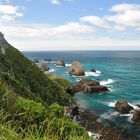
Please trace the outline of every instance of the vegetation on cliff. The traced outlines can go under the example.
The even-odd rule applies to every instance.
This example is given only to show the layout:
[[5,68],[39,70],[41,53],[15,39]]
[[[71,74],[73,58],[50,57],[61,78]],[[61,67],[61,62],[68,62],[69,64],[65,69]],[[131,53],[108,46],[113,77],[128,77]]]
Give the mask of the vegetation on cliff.
[[0,139],[14,140],[18,139],[23,140],[32,140],[36,139],[41,140],[57,140],[66,139],[74,140],[78,139],[83,140],[89,139],[89,138],[85,129],[81,127],[78,123],[74,122],[65,116],[64,115],[64,106],[70,105],[73,101],[72,97],[66,93],[66,88],[72,84],[64,79],[56,76],[48,75],[43,74],[37,66],[31,61],[24,56],[16,49],[9,44],[7,42],[4,38],[2,34],[0,34],[0,135]]

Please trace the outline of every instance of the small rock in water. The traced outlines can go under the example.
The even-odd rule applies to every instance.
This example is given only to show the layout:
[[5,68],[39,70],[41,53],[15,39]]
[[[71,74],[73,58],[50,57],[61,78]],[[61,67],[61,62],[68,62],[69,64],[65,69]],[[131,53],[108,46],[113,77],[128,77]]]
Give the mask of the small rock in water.
[[89,70],[92,72],[96,72],[96,70],[94,69]]
[[79,63],[81,62],[75,61],[74,61],[71,66],[69,72],[69,74],[79,76],[84,76],[85,74],[85,72],[83,66]]
[[140,122],[140,109],[135,109],[133,115],[133,121],[138,122]]
[[128,104],[127,100],[121,100],[117,101],[117,103],[115,105],[116,110],[120,113],[123,114],[128,114],[132,111],[130,110],[134,110],[133,107]]
[[44,71],[49,71],[50,69],[47,64],[37,64],[37,66],[42,70],[40,71],[46,72]]
[[140,108],[140,104],[135,105],[139,108]]
[[65,66],[65,62],[62,60],[58,60],[56,63],[56,65],[61,66]]
[[35,59],[33,59],[34,64],[35,63],[39,63],[39,61],[36,57]]
[[47,57],[43,60],[46,61],[51,62],[52,61],[51,57]]

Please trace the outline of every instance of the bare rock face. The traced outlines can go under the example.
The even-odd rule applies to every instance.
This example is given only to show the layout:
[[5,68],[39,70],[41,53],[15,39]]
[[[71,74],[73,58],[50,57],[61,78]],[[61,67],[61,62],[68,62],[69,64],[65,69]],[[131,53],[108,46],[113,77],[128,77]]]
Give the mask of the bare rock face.
[[85,74],[85,72],[83,66],[79,63],[81,62],[75,61],[74,61],[71,66],[70,69],[69,74],[79,76],[84,76]]
[[56,63],[56,65],[61,66],[65,66],[65,62],[62,60],[58,60]]
[[6,48],[7,48],[9,44],[8,43],[5,39],[3,34],[0,32],[0,54],[4,54],[2,55],[6,54]]
[[105,92],[109,91],[107,87],[100,85],[100,83],[99,82],[95,80],[85,79],[81,79],[81,81],[79,82],[74,86],[68,89],[67,92],[71,94],[69,95],[72,95],[77,92],[94,93],[103,92]]
[[133,121],[138,122],[140,122],[140,107],[139,109],[135,109],[133,115]]
[[116,110],[120,113],[123,114],[129,114],[132,109],[133,111],[133,107],[128,104],[127,100],[121,100],[117,101],[117,103],[115,105]]

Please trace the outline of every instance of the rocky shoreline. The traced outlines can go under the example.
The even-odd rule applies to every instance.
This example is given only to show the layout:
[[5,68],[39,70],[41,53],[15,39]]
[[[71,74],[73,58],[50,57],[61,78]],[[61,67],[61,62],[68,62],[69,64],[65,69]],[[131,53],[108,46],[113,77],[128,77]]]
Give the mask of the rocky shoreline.
[[[105,124],[99,122],[98,119],[101,117],[92,113],[88,110],[87,110],[80,108],[76,105],[72,106],[74,107],[66,107],[64,112],[65,116],[69,117],[75,121],[79,122],[82,126],[86,128],[90,136],[99,140],[133,140],[133,137],[127,136],[125,133],[126,130],[122,129],[118,129],[110,126],[104,125]],[[68,93],[72,96],[78,92],[90,93],[91,94],[96,93],[107,92],[110,90],[105,86],[99,84],[101,83],[95,80],[87,79],[82,78],[77,84],[73,86],[66,89],[67,93]],[[137,121],[136,122],[140,120],[140,109],[135,109],[131,106],[130,106],[126,100],[120,100],[115,104],[114,111],[116,110],[117,111],[121,114],[124,114],[133,113],[133,121]],[[84,76],[85,74],[84,67],[78,61],[74,61],[71,66],[69,72],[70,75],[80,76]],[[55,62],[57,66],[65,67],[65,63],[63,60],[59,60]],[[43,72],[48,71],[49,71],[50,67],[49,69],[46,63],[46,67],[42,64],[44,66],[40,67],[42,66],[38,67],[41,68]],[[47,63],[51,62],[52,59],[50,57],[49,60],[47,58],[44,60],[48,62]],[[39,61],[35,59],[34,62],[38,64],[36,65],[39,65]],[[96,73],[96,70],[92,69],[91,71]]]
[[122,129],[118,129],[113,127],[107,126],[102,123],[98,122],[98,120],[99,116],[92,114],[90,111],[86,110],[82,110],[84,111],[80,112],[81,116],[81,125],[87,129],[87,131],[91,133],[91,137],[95,138],[98,137],[98,140],[133,140],[133,138],[132,137],[124,136],[125,131]]
[[123,129],[119,129],[109,126],[105,125],[97,120],[101,117],[99,116],[98,116],[92,113],[88,110],[86,110],[82,108],[78,107],[78,105],[74,105],[73,107],[66,107],[65,109],[65,113],[64,115],[68,117],[69,117],[75,121],[76,121],[82,125],[88,132],[89,136],[95,139],[102,140],[134,140],[133,137],[129,136],[126,134],[124,133],[128,130],[126,130],[122,128]]

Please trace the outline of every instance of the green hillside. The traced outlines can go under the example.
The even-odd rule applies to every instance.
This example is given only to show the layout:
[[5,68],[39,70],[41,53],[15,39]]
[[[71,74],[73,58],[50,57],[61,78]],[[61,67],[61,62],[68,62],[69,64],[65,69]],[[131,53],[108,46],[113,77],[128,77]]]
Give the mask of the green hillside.
[[86,130],[77,123],[72,121],[72,120],[64,115],[64,106],[68,106],[74,102],[72,98],[65,90],[72,84],[70,82],[60,77],[52,75],[45,75],[33,62],[28,59],[20,52],[9,44],[4,38],[2,33],[0,33],[0,140],[61,140],[89,140]]
[[[28,97],[32,99],[39,99],[43,100],[46,104],[50,104],[54,102],[57,102],[62,105],[67,105],[71,102],[71,98],[60,85],[56,82],[55,82],[43,74],[37,66],[31,61],[21,54],[21,52],[20,52],[9,44],[8,44],[4,38],[0,38],[4,41],[0,45],[1,49],[5,49],[5,53],[3,54],[2,52],[0,55],[0,78],[1,78],[10,86],[15,88],[13,88],[15,92],[16,93],[24,97]],[[3,46],[4,44],[4,48]]]

